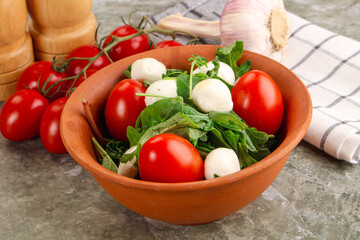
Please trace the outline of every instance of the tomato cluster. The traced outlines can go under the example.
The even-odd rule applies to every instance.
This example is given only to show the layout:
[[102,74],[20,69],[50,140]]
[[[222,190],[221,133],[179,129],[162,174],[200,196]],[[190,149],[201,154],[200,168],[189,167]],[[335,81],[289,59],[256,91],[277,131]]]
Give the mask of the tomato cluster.
[[[3,136],[9,140],[14,141],[24,141],[35,137],[39,135],[44,146],[50,153],[65,153],[67,152],[61,140],[59,123],[62,110],[70,94],[88,77],[108,65],[112,62],[137,53],[149,50],[149,41],[146,35],[142,35],[119,43],[112,47],[108,53],[110,59],[104,54],[101,48],[91,45],[81,46],[75,49],[71,52],[66,60],[67,67],[66,71],[62,70],[55,62],[42,61],[38,61],[28,67],[21,75],[18,80],[16,87],[16,92],[4,103],[0,113],[0,131]],[[113,36],[122,37],[128,36],[138,32],[135,28],[125,25],[114,30],[106,39],[102,47],[104,48],[113,42]],[[133,104],[137,107],[128,113],[140,113],[135,109],[141,109],[141,105],[137,106],[136,103],[140,99],[136,97],[130,101],[124,100],[125,106]],[[181,45],[180,43],[169,41],[164,41],[157,48]],[[132,124],[134,119],[128,118],[128,124]],[[141,91],[142,85],[136,84]],[[91,65],[88,59],[92,59]],[[123,139],[124,133],[121,134]],[[131,82],[128,84],[135,84]]]

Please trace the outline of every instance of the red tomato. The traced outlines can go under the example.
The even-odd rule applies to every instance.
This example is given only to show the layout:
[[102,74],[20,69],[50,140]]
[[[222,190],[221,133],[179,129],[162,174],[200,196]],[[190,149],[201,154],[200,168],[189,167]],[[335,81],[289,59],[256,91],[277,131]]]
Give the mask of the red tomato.
[[[172,40],[163,40],[165,41],[161,41],[157,43],[156,44],[157,48],[175,47],[176,46],[182,46],[184,45],[179,42]],[[150,49],[154,49],[154,48],[153,44]]]
[[284,111],[283,99],[280,90],[272,78],[264,72],[259,70],[252,70],[242,75],[232,89],[231,92],[234,105],[233,109],[250,127],[254,127],[258,130],[263,131],[269,134],[275,134],[279,129],[283,119]]
[[65,104],[68,99],[67,97],[63,97],[56,100],[49,105],[46,109],[41,119],[40,126],[40,137],[42,142],[44,146],[49,152],[58,154],[62,153],[66,153],[67,151],[62,141],[60,133],[60,120],[61,114]]
[[[67,77],[65,73],[58,72],[53,69],[50,62],[46,61],[38,61],[26,68],[19,78],[16,87],[16,91],[24,89],[32,89],[38,91],[43,94],[42,89],[47,79],[51,77],[49,82],[47,83],[46,88],[47,90],[51,86],[58,81]],[[46,96],[50,101],[54,100],[65,95],[65,90],[68,83],[67,81],[57,83],[46,95]],[[53,97],[52,95],[59,89],[59,90]],[[39,82],[39,87],[37,86]]]
[[[69,54],[68,59],[76,57],[86,58],[90,58],[95,56],[100,53],[100,49],[98,47],[91,45],[87,45],[85,46],[81,46],[75,49]],[[77,59],[79,60],[71,60],[69,64],[69,68],[67,72],[68,77],[69,76],[74,76],[81,72],[81,70],[90,62],[87,60],[83,60]],[[94,61],[89,67],[87,71],[93,70],[97,71],[110,64],[110,62],[106,55],[102,55]]]
[[[148,39],[146,35],[142,35],[125,41],[123,41],[115,45],[110,52],[109,57],[114,61],[142,52],[147,51],[149,48],[149,44]],[[134,34],[138,32],[137,30],[127,24],[116,29],[105,39],[103,47],[104,48],[111,42],[112,38],[112,36],[122,37]]]
[[139,172],[141,180],[156,182],[165,182],[169,183],[176,182],[186,182],[203,180],[204,176],[204,167],[202,158],[196,148],[187,140],[175,134],[166,133],[164,134],[156,135],[148,140],[143,146],[140,152],[139,159]]
[[114,87],[109,96],[106,104],[105,111],[105,119],[107,128],[112,137],[117,140],[128,141],[127,137],[126,132],[127,127],[130,126],[134,127],[137,119],[142,110],[146,107],[144,99],[146,97],[134,95],[137,93],[145,93],[146,89],[143,84],[139,81],[130,79],[126,79],[121,81]]
[[[71,87],[75,88],[74,89],[74,90],[82,83],[86,80],[83,74],[77,79],[77,80],[74,85],[74,86],[73,87],[74,80],[74,79],[70,81],[69,82],[67,86],[66,92],[70,90]],[[87,73],[87,78],[91,77],[90,76],[96,72],[96,70],[88,70]]]
[[30,139],[35,137],[39,135],[40,121],[43,114],[45,110],[49,104],[48,100],[38,92],[30,89],[25,89],[14,93],[3,105],[0,114],[0,130],[3,136],[9,140],[14,141],[21,141]]

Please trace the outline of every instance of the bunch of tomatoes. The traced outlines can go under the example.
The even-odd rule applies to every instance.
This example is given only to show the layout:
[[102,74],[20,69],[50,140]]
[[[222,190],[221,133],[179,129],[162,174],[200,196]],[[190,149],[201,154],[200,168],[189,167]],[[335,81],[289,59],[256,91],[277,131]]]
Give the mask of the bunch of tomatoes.
[[[71,92],[89,77],[97,71],[103,68],[113,62],[131,55],[149,50],[150,46],[149,41],[146,35],[141,35],[125,41],[119,42],[108,53],[107,57],[104,53],[88,66],[89,62],[86,58],[91,58],[99,54],[101,51],[100,47],[90,45],[82,46],[75,49],[71,52],[66,60],[68,65],[66,71],[58,71],[52,62],[44,61],[38,61],[28,67],[21,75],[17,82],[16,91],[3,105],[0,114],[0,133],[7,139],[13,141],[24,141],[39,136],[45,148],[52,153],[65,153],[67,152],[61,139],[60,132],[60,119],[62,111]],[[103,48],[111,43],[113,36],[122,37],[131,35],[139,32],[135,29],[127,24],[116,29],[106,38],[102,47]],[[170,47],[183,45],[178,42],[171,40],[160,42],[156,44],[157,48]],[[74,78],[70,80],[63,80],[72,76],[77,76],[76,82]],[[87,67],[85,77],[83,69]]]

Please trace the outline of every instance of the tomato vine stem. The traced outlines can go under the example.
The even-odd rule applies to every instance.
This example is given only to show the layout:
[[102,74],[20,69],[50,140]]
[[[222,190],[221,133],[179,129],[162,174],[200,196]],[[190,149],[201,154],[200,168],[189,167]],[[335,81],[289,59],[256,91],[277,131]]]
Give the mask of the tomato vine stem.
[[198,42],[198,37],[191,33],[175,30],[167,30],[159,28],[153,25],[149,19],[144,15],[142,22],[146,21],[151,26],[146,29],[139,29],[138,32],[127,36],[121,37],[110,35],[112,36],[112,40],[106,47],[102,48],[98,54],[92,57],[87,58],[85,57],[76,57],[68,59],[66,63],[64,63],[68,65],[72,60],[88,60],[87,65],[76,75],[71,77],[65,78],[54,83],[44,92],[46,94],[60,82],[74,80],[71,87],[68,91],[66,95],[70,95],[77,80],[83,74],[86,80],[87,77],[86,70],[92,65],[94,61],[103,55],[107,55],[106,56],[112,64],[113,62],[108,54],[114,46],[121,42],[143,35],[147,35],[152,43],[155,43],[150,36],[150,34],[157,33],[170,36],[175,39],[177,34],[185,34],[192,37],[195,42]]

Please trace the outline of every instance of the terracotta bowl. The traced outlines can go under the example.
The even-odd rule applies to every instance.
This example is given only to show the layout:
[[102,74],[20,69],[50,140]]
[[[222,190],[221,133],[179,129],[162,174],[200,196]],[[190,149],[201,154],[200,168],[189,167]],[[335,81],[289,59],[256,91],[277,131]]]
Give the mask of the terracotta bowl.
[[120,80],[125,78],[123,71],[138,58],[153,57],[162,62],[169,68],[189,69],[189,63],[187,59],[195,54],[205,57],[210,60],[214,57],[217,46],[197,46],[199,45],[159,49],[135,55],[114,63],[94,74],[72,94],[63,111],[61,122],[61,132],[64,144],[72,157],[84,168],[90,172],[101,186],[116,200],[124,206],[140,214],[150,218],[175,224],[192,225],[212,222],[239,210],[253,201],[263,193],[273,182],[283,167],[291,152],[301,140],[305,134],[310,123],[312,108],[311,100],[307,89],[297,76],[284,66],[266,57],[250,52],[245,51],[241,60],[243,62],[248,59],[252,60],[253,68],[262,70],[269,74],[276,82],[281,90],[285,106],[285,114],[283,123],[278,133],[282,140],[278,148],[267,157],[255,164],[236,173],[215,179],[184,183],[160,183],[150,182],[128,178],[114,173],[102,167],[96,159],[91,141],[92,133],[84,116],[81,99],[86,98],[89,102],[93,113],[99,123],[101,120],[107,98],[111,90]]

